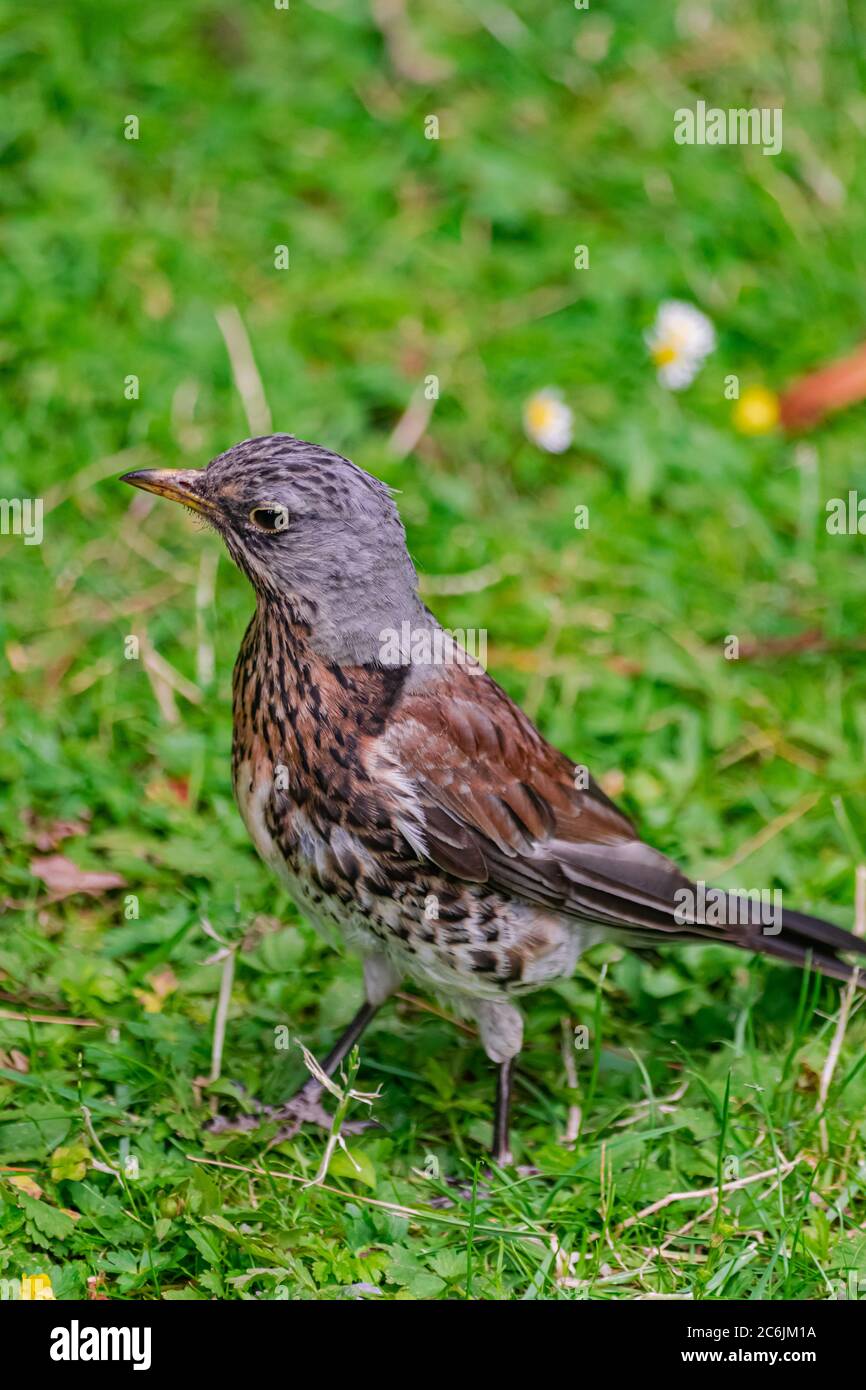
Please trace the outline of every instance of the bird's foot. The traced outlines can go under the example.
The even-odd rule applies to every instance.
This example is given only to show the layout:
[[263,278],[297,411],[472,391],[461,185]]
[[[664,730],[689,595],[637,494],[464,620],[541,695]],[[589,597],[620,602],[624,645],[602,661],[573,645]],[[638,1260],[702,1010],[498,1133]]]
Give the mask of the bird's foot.
[[[330,1131],[334,1117],[326,1111],[321,1102],[322,1088],[318,1087],[303,1087],[291,1099],[279,1105],[268,1105],[252,1097],[247,1098],[254,1112],[230,1119],[218,1113],[206,1128],[212,1133],[240,1132],[245,1133],[255,1131],[264,1124],[276,1123],[280,1128],[268,1144],[269,1148],[296,1136],[303,1125],[313,1124]],[[359,1133],[376,1123],[368,1120],[346,1121],[341,1126],[341,1133],[348,1135]]]
[[311,1095],[302,1091],[286,1102],[279,1105],[266,1104],[251,1097],[247,1098],[253,1107],[252,1113],[231,1118],[217,1114],[207,1127],[211,1133],[240,1132],[253,1132],[264,1124],[277,1123],[280,1127],[272,1142],[294,1137],[304,1124],[315,1124],[326,1129],[330,1129],[332,1118],[325,1110],[321,1102],[321,1094]]
[[[304,1086],[291,1098],[279,1105],[266,1105],[251,1095],[247,1095],[247,1104],[254,1106],[252,1115],[237,1115],[230,1119],[224,1115],[215,1115],[208,1128],[211,1134],[248,1134],[264,1125],[279,1125],[278,1129],[268,1144],[269,1149],[289,1138],[294,1138],[303,1125],[319,1125],[320,1129],[329,1130],[334,1120],[321,1103],[321,1086],[308,1088]],[[358,1134],[374,1125],[373,1120],[343,1120],[341,1130],[343,1134]]]

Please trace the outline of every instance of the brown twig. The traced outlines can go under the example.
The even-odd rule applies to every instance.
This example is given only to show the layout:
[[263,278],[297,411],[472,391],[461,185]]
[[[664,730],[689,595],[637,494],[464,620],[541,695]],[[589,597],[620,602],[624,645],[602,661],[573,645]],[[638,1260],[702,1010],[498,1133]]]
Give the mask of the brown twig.
[[100,1021],[44,1014],[26,1014],[0,1009],[0,1019],[14,1021],[29,1022],[78,1027],[100,1027],[105,1026]]
[[646,1218],[674,1203],[711,1197],[718,1201],[718,1193],[729,1193],[768,1179],[786,1177],[804,1158],[800,1155],[789,1161],[785,1160],[775,1168],[722,1184],[689,1191],[672,1193],[643,1209],[617,1227],[615,1233],[617,1235]]

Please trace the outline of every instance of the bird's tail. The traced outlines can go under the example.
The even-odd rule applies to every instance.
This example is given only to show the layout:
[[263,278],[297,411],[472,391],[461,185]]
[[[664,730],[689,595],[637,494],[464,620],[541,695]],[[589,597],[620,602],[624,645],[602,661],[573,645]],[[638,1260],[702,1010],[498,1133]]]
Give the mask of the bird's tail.
[[568,885],[568,906],[574,914],[615,931],[625,943],[658,945],[666,941],[722,943],[765,955],[845,982],[857,975],[857,983],[866,989],[866,940],[822,919],[783,907],[781,889],[763,890],[747,893],[709,887],[702,881],[691,881],[672,860],[636,839],[615,846],[585,843],[561,846],[557,864]]
[[[772,930],[775,924],[746,927],[742,939],[733,938],[733,944],[803,967],[807,965],[823,974],[846,982],[856,974],[858,986],[866,988],[866,940],[822,919],[790,909],[784,909],[779,912],[778,931]],[[844,959],[845,954],[855,957],[852,963]]]
[[761,954],[804,968],[808,967],[830,977],[847,982],[857,975],[857,984],[866,989],[866,940],[822,919],[781,906],[781,893],[750,896],[725,891],[708,889],[702,892],[702,898],[682,920],[684,928],[680,940],[705,941],[713,938],[745,950]]

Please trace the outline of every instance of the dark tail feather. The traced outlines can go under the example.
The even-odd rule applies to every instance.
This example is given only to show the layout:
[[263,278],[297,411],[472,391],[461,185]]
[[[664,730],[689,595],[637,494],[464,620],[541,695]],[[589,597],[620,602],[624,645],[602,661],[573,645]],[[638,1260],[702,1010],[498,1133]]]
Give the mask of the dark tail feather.
[[[783,909],[775,920],[761,921],[763,906],[741,895],[728,893],[721,897],[723,890],[710,890],[716,895],[715,908],[726,905],[722,922],[710,915],[687,917],[685,921],[642,905],[631,904],[633,937],[640,932],[643,942],[656,941],[722,942],[804,968],[808,966],[817,972],[844,982],[851,980],[859,966],[858,985],[866,990],[866,940],[824,920],[791,909]],[[854,964],[849,963],[845,956],[854,956]],[[620,921],[626,920],[620,907]]]
[[840,958],[841,953],[861,957],[857,984],[866,989],[866,941],[826,921],[795,911],[785,909],[781,915],[781,930],[772,935],[773,928],[751,925],[741,928],[729,937],[733,944],[803,967],[810,963],[813,969],[838,980],[847,981],[853,977],[857,967]]
[[866,989],[866,940],[827,921],[793,910],[779,908],[774,893],[771,914],[766,899],[691,882],[673,862],[637,839],[619,845],[560,843],[557,864],[562,879],[544,880],[544,863],[484,853],[495,864],[497,882],[532,900],[618,932],[625,943],[646,945],[666,942],[721,942],[819,972],[841,981],[850,981],[858,968],[845,957],[859,958],[858,984]]

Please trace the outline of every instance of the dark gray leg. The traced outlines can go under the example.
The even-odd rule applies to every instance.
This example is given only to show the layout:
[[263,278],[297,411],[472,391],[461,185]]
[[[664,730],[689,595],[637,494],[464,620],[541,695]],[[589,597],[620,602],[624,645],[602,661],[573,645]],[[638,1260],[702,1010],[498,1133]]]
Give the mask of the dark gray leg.
[[509,1133],[509,1118],[514,1061],[522,1046],[523,1030],[522,1017],[518,1009],[509,999],[476,1001],[472,1006],[478,1022],[481,1041],[488,1058],[499,1066],[496,1093],[492,1155],[495,1163],[505,1166],[512,1162],[508,1141]]
[[[365,1001],[321,1064],[323,1070],[329,1077],[333,1075],[358,1041],[366,1028],[381,1006]],[[323,1086],[311,1075],[293,1096],[289,1104],[302,1098],[312,1099],[322,1094]]]
[[509,1123],[514,1063],[514,1058],[510,1058],[500,1064],[497,1080],[494,1118],[492,1156],[494,1163],[500,1166],[507,1166],[511,1164],[512,1158],[509,1147]]
[[[320,1100],[324,1087],[311,1074],[307,1080],[288,1101],[272,1107],[253,1099],[254,1113],[229,1120],[220,1115],[215,1116],[207,1128],[212,1132],[236,1131],[248,1132],[257,1129],[264,1119],[279,1122],[281,1127],[271,1144],[294,1136],[304,1123],[312,1123],[329,1130],[333,1118],[324,1110]],[[382,1004],[365,1002],[358,1011],[321,1065],[327,1076],[332,1076],[354,1046]],[[348,1134],[367,1128],[370,1122],[365,1120],[344,1122],[343,1131]]]

